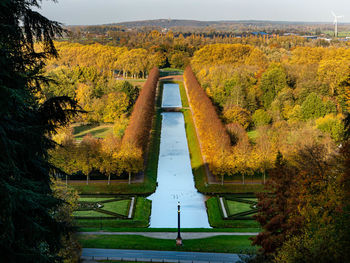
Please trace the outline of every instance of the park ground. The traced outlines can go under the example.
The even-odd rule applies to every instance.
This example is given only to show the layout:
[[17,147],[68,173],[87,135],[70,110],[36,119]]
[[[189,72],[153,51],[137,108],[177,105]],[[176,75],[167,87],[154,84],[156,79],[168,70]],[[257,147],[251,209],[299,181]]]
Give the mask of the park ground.
[[[87,218],[75,220],[80,232],[95,232],[100,231],[117,232],[152,232],[175,233],[177,229],[154,229],[148,228],[151,204],[145,197],[155,191],[156,186],[161,124],[161,100],[163,83],[178,83],[183,107],[182,111],[185,119],[185,126],[190,153],[191,163],[196,187],[198,191],[210,196],[206,203],[211,229],[183,229],[182,231],[188,233],[222,233],[226,232],[249,233],[259,232],[259,225],[250,217],[238,219],[223,219],[222,212],[218,200],[219,196],[227,196],[226,207],[230,216],[247,211],[252,208],[244,203],[229,201],[230,197],[239,197],[245,199],[255,199],[255,193],[264,189],[262,184],[239,184],[239,177],[226,184],[209,184],[203,159],[201,153],[200,146],[188,101],[184,84],[180,76],[167,76],[160,82],[156,102],[156,112],[150,139],[149,150],[143,182],[135,182],[130,185],[113,181],[111,185],[91,181],[88,186],[84,182],[74,185],[81,195],[81,201],[100,201],[104,198],[110,198],[123,196],[128,198],[132,196],[136,196],[136,204],[132,219],[103,220],[103,217],[108,216],[95,211],[76,211],[74,216],[82,216]],[[120,233],[116,235],[105,235],[101,232],[97,235],[91,234],[79,234],[79,241],[83,247],[98,248],[160,250],[181,251],[191,251],[237,253],[244,251],[255,252],[256,248],[251,246],[250,235],[226,235],[184,240],[184,246],[179,248],[175,246],[174,240],[155,238],[138,235],[124,235]],[[74,134],[77,140],[89,133],[98,138],[104,138],[108,132],[112,131],[112,124],[83,126],[74,126]],[[131,201],[109,203],[104,209],[112,213],[126,215]],[[250,135],[251,139],[255,139],[256,135],[253,131]]]

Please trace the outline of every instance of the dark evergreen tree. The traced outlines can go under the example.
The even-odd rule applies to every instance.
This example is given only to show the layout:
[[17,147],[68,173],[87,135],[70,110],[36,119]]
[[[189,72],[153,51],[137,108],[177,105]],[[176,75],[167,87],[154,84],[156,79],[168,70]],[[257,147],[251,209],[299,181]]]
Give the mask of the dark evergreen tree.
[[[50,187],[50,175],[56,169],[48,163],[47,151],[54,145],[50,138],[50,134],[54,133],[57,125],[66,124],[70,116],[75,113],[75,102],[66,97],[55,97],[40,105],[36,95],[45,79],[41,74],[45,58],[57,55],[53,42],[54,36],[62,34],[62,29],[59,23],[49,20],[32,9],[40,6],[40,0],[0,0],[0,135],[0,253],[2,262],[60,262],[57,254],[61,246],[61,237],[70,230],[64,223],[58,223],[55,219],[55,209],[59,206],[61,201],[53,197]],[[40,52],[35,50],[35,43],[41,44]]]

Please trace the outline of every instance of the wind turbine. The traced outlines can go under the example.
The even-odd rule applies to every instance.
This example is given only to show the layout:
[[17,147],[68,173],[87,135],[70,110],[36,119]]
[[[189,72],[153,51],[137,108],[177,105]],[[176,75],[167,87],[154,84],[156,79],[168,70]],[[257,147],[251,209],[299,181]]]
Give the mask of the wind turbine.
[[342,18],[344,17],[343,15],[339,16],[337,16],[333,11],[331,12],[334,17],[335,32],[334,34],[336,38],[338,35],[338,18]]

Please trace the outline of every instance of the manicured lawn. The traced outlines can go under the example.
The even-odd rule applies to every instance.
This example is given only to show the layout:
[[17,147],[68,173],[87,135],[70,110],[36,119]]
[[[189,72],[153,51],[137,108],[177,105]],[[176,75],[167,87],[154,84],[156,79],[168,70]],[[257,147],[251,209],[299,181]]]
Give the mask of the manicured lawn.
[[129,210],[129,205],[131,201],[129,200],[122,200],[118,201],[115,201],[102,204],[105,206],[101,209],[113,212],[124,215],[127,215]]
[[101,201],[110,200],[114,198],[112,197],[81,197],[80,196],[79,201],[92,202],[97,202]]
[[229,215],[230,215],[234,214],[251,210],[250,205],[250,204],[238,202],[236,201],[226,200],[228,209],[229,211],[228,210]]
[[82,217],[110,217],[110,215],[98,212],[98,211],[93,210],[90,210],[86,211],[75,211],[73,212],[73,216]]
[[[148,227],[149,223],[149,219],[151,211],[151,201],[141,197],[138,197],[136,201],[136,205],[133,219],[116,219],[100,220],[96,220],[82,219],[76,220],[76,225],[79,227],[92,228],[101,230],[102,229],[108,228],[131,227],[144,227],[142,228]],[[125,203],[122,208],[125,212]]]
[[253,228],[257,229],[253,232],[259,232],[259,224],[254,220],[226,220],[222,218],[221,210],[219,206],[218,201],[216,197],[211,197],[211,198],[207,200],[206,204],[208,211],[208,217],[210,225],[215,228]]
[[94,182],[93,180],[89,181],[89,185],[83,182],[74,182],[70,184],[77,190],[79,194],[118,194],[147,195],[153,193],[155,189],[155,181],[150,179],[146,175],[144,183],[134,183],[130,184],[124,183],[111,183],[109,186],[106,181],[106,183]]
[[[129,210],[130,199],[126,200],[121,200],[104,203],[103,202],[103,206],[101,209],[108,211],[117,213],[123,215],[127,215]],[[108,217],[112,216],[98,211],[92,210],[88,210],[86,211],[76,211],[72,214],[75,216],[82,217]],[[113,198],[100,198],[82,197],[84,198],[79,198],[79,201],[92,202],[96,202],[110,200]]]
[[256,251],[256,248],[251,246],[251,241],[249,240],[249,236],[219,236],[201,239],[183,240],[183,246],[178,248],[175,244],[175,240],[157,239],[140,236],[136,236],[120,235],[116,236],[108,235],[79,235],[79,241],[83,247],[92,248],[122,249],[158,250],[173,251],[182,251],[205,252],[241,253],[247,251]]
[[107,134],[112,133],[113,131],[113,124],[88,124],[86,125],[73,125],[73,132],[75,139],[80,140],[82,140],[84,136],[90,133],[93,136],[97,138],[105,138]]
[[167,67],[169,68],[166,68],[160,69],[161,71],[166,72],[182,72],[183,74],[183,69],[171,68]]

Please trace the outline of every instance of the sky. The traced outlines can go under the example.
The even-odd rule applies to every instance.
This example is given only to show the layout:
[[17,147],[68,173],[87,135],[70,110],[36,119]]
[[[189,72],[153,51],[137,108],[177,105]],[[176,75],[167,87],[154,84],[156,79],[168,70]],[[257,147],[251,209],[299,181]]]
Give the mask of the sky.
[[339,20],[339,22],[350,22],[350,0],[237,0],[58,0],[58,3],[54,3],[49,0],[43,0],[42,5],[41,13],[49,18],[63,23],[66,25],[92,25],[151,19],[189,19],[206,21],[221,20],[262,20],[285,21],[326,22],[333,23],[332,10],[338,15],[344,15],[344,18]]

